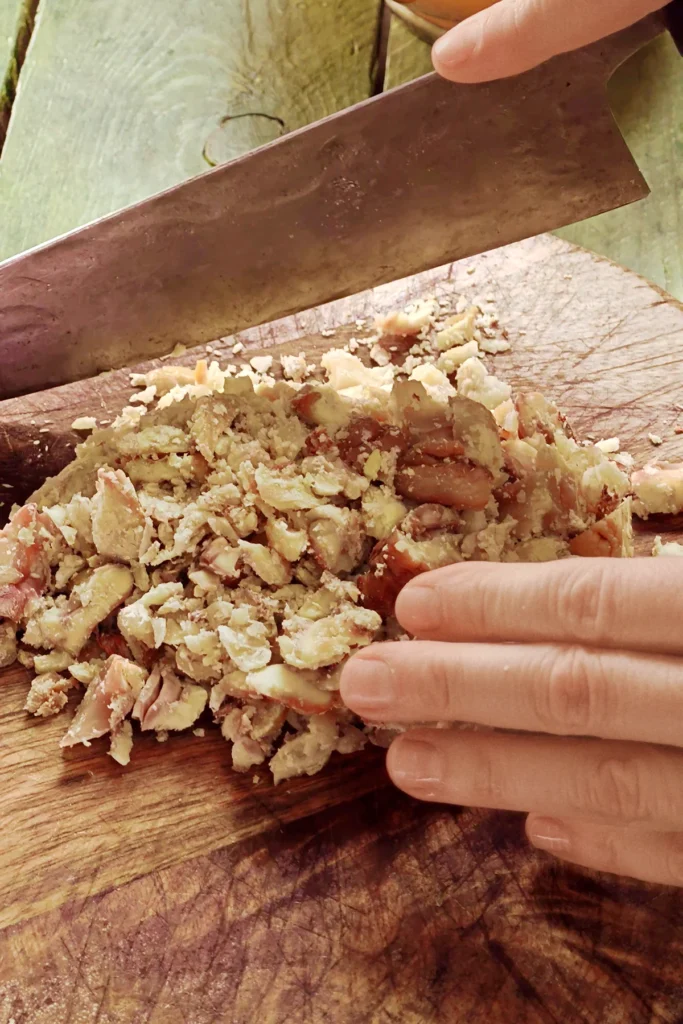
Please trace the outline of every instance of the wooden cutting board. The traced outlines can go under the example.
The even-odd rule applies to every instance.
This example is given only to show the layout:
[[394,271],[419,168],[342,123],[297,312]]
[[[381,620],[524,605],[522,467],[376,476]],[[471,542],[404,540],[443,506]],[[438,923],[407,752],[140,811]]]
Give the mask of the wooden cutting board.
[[[683,893],[571,870],[525,847],[521,816],[419,806],[387,786],[379,751],[336,760],[323,775],[274,788],[230,773],[225,743],[210,729],[204,737],[137,738],[130,766],[121,769],[106,756],[104,744],[64,753],[57,746],[66,719],[30,720],[22,711],[28,676],[20,669],[0,673],[0,1024],[213,1024],[329,1024],[448,1022],[452,1024],[679,1022],[683,1017]],[[515,384],[540,388],[561,405],[580,432],[599,438],[615,435],[638,458],[683,457],[683,359],[683,307],[640,278],[607,261],[547,235],[241,334],[247,357],[263,350],[318,353],[364,331],[353,323],[431,292],[446,299],[461,293],[494,298],[513,349],[494,360],[498,373]],[[76,437],[69,427],[76,415],[111,419],[131,391],[126,373],[114,374],[0,405],[0,474],[7,504],[20,499],[67,461]],[[660,522],[641,529],[638,550],[648,552]],[[233,339],[212,346],[220,361],[232,361]],[[665,438],[657,452],[646,436],[651,430]]]

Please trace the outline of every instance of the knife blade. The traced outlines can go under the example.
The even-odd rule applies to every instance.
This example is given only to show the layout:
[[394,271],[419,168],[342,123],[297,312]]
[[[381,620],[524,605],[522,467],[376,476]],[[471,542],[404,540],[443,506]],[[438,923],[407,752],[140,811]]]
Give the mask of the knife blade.
[[430,75],[345,110],[143,202],[5,262],[0,268],[0,399],[36,391],[169,353],[179,342],[191,347],[377,285],[534,235],[640,199],[649,191],[614,121],[607,102],[606,83],[615,68],[642,45],[666,30],[663,15],[652,15],[632,27],[576,52],[563,55],[515,79],[462,87]]

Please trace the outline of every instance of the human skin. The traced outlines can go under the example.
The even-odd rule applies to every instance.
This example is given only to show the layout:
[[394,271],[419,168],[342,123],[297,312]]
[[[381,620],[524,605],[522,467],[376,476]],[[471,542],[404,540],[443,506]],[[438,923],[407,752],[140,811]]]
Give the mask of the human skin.
[[435,43],[432,52],[434,67],[442,76],[455,82],[472,83],[507,77],[527,70],[560,53],[575,49],[628,26],[662,6],[661,0],[500,0],[494,5],[471,16],[450,30]]
[[341,692],[345,703],[366,720],[397,722],[467,722],[484,726],[482,731],[414,728],[396,738],[388,753],[388,770],[394,783],[412,796],[429,801],[527,812],[526,835],[535,846],[576,864],[655,882],[683,886],[683,561],[675,558],[572,559],[542,564],[462,563],[419,576],[404,588],[397,601],[397,617],[414,642],[376,644],[351,657],[342,675]]
[[[342,695],[347,705],[365,718],[396,722],[461,721],[516,731],[518,735],[419,729],[400,736],[389,749],[388,770],[395,784],[419,799],[527,811],[527,835],[533,844],[573,863],[657,882],[683,884],[683,562],[673,560],[575,560],[544,565],[458,565],[418,577],[399,596],[396,612],[403,627],[418,638],[415,643],[374,645],[353,657],[342,674]],[[432,52],[435,70],[452,81],[473,83],[511,76],[629,25],[662,6],[658,0],[502,0],[457,25],[437,41]]]

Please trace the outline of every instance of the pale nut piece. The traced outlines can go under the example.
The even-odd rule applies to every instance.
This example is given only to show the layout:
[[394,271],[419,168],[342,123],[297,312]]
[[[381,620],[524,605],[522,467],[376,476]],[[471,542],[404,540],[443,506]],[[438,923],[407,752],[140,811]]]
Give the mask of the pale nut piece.
[[584,557],[632,557],[634,553],[631,511],[631,499],[626,499],[611,513],[594,524],[588,529],[570,540],[569,547],[571,554]]
[[90,741],[114,730],[131,711],[144,685],[148,674],[142,667],[118,655],[112,655],[103,666],[102,670],[90,683],[67,732],[61,740],[61,747],[72,746],[81,743],[88,746]]
[[322,426],[332,430],[337,430],[348,422],[350,415],[349,405],[331,388],[314,388],[305,386],[292,401],[292,406],[300,418],[306,423],[313,426]]
[[270,761],[270,766],[276,786],[282,780],[303,774],[313,775],[322,770],[336,748],[338,737],[338,727],[332,714],[311,716],[306,731],[295,737],[285,741]]
[[238,669],[247,672],[265,667],[271,660],[272,653],[265,626],[259,622],[253,622],[246,627],[239,623],[232,625],[219,625],[217,630],[221,643]]
[[319,714],[329,709],[332,703],[333,697],[331,693],[320,690],[311,680],[316,677],[313,673],[297,671],[283,664],[273,664],[247,675],[246,684],[255,695],[276,701],[304,714]]
[[54,644],[75,657],[80,651],[96,627],[121,604],[131,594],[134,584],[133,575],[128,568],[118,565],[108,564],[95,569],[85,581],[79,585],[70,598],[66,613],[58,620],[51,638]]
[[27,696],[24,708],[27,712],[39,717],[45,717],[55,715],[61,711],[68,701],[67,692],[76,685],[74,678],[65,678],[54,672],[47,672],[38,675],[32,680],[30,690]]
[[362,514],[365,531],[369,536],[378,540],[385,539],[403,519],[408,511],[407,506],[396,497],[391,489],[385,486],[370,487],[362,497]]
[[202,685],[190,684],[178,685],[178,692],[174,686],[172,695],[165,681],[157,698],[144,716],[140,726],[143,731],[178,731],[191,727],[201,715],[208,701],[208,692]]
[[291,511],[309,509],[323,503],[323,499],[315,495],[302,476],[293,471],[289,472],[271,469],[261,463],[255,470],[254,476],[260,498],[277,511]]
[[92,527],[92,536],[97,552],[104,558],[120,561],[131,562],[139,559],[145,524],[145,516],[139,502],[135,488],[122,470],[100,469],[97,476],[97,489],[91,503]]
[[262,544],[239,540],[238,545],[244,563],[250,567],[255,574],[267,584],[280,587],[290,583],[292,576],[292,567],[278,552]]
[[683,511],[683,462],[671,462],[655,461],[634,472],[631,477],[632,484],[635,495],[634,510],[638,516],[645,518],[651,514],[677,514]]
[[315,669],[336,664],[353,650],[370,644],[375,637],[382,623],[381,616],[371,610],[349,605],[333,614],[317,620],[297,631],[291,636],[283,635],[277,639],[283,659],[292,667],[304,669]]
[[17,655],[16,630],[13,624],[9,622],[0,622],[0,669],[7,667],[13,663],[16,659]]
[[265,529],[266,537],[271,548],[289,562],[295,562],[303,555],[308,546],[308,536],[305,530],[298,530],[290,527],[286,520],[276,518],[272,518],[267,521]]
[[133,743],[133,731],[132,726],[129,720],[123,720],[111,734],[110,748],[108,752],[115,762],[123,766],[129,764]]
[[347,573],[353,571],[362,556],[364,536],[361,516],[356,510],[331,505],[325,505],[308,513],[310,543],[315,558],[324,568],[333,573]]
[[200,565],[208,569],[222,579],[232,582],[237,582],[242,574],[239,565],[242,553],[238,547],[232,547],[224,537],[216,537],[203,549],[200,559]]

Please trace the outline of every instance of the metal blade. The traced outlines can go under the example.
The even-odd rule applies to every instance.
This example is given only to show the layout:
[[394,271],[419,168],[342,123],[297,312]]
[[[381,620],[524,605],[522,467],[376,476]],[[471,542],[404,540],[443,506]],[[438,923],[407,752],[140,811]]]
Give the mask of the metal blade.
[[0,268],[0,398],[60,384],[170,352],[177,343],[194,345],[377,285],[564,225],[644,197],[649,191],[612,119],[606,98],[606,78],[621,60],[663,29],[654,17],[585,50],[562,56],[518,78],[476,86],[458,86],[431,75],[324,120],[140,204],[9,261]]

